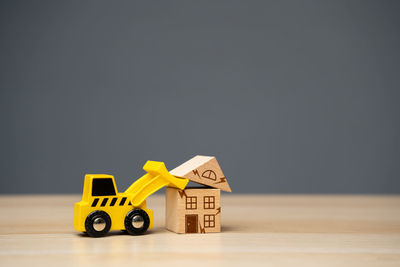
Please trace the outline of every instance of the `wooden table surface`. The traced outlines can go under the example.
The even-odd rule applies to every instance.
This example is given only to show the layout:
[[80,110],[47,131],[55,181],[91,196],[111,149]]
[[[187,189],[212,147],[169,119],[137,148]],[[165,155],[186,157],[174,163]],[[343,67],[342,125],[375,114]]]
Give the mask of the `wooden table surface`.
[[117,232],[103,238],[89,238],[73,230],[73,203],[80,200],[80,196],[0,196],[0,266],[112,266],[152,266],[202,266],[227,265],[297,266],[400,266],[400,196],[354,196],[232,195],[222,195],[222,232],[215,234],[202,234],[180,235],[168,231],[164,228],[165,212],[164,195],[156,195],[148,198],[148,206],[154,210],[154,228],[145,236],[130,236]]

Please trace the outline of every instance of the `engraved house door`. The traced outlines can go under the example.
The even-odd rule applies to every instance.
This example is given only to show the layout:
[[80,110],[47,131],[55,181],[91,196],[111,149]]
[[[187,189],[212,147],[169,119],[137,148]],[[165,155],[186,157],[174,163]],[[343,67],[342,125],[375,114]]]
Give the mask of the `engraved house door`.
[[198,215],[186,215],[185,218],[185,233],[198,233],[198,226],[197,228],[198,222]]

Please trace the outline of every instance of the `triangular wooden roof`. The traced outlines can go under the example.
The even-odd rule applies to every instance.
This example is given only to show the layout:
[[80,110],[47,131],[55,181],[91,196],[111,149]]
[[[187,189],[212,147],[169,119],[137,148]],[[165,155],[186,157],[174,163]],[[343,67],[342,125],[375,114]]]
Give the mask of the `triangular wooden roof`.
[[231,192],[231,189],[215,157],[209,156],[202,156],[198,155],[187,161],[169,172],[177,177],[190,179],[190,181],[220,189],[224,191]]

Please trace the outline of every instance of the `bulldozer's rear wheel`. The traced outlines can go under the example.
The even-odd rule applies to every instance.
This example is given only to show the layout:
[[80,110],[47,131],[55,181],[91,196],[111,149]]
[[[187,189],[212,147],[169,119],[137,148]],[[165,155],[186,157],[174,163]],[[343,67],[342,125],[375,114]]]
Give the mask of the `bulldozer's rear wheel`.
[[134,209],[129,212],[128,213],[125,218],[125,227],[127,232],[132,235],[137,235],[144,234],[147,230],[150,224],[150,220],[148,215],[144,210],[140,209]]
[[89,236],[94,237],[101,237],[107,234],[109,231],[111,227],[111,219],[109,215],[106,212],[97,210],[98,211],[94,211],[88,215],[85,221],[85,224],[86,232]]

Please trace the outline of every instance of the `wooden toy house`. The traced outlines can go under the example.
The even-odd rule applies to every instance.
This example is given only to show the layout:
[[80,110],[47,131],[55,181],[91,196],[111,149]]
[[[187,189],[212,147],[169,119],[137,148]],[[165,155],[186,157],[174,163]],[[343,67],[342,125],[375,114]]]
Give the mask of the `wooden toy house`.
[[203,185],[203,187],[190,187],[183,190],[171,187],[168,187],[166,191],[166,228],[171,231],[178,233],[203,233],[220,232],[221,226],[220,218],[221,216],[220,194],[221,190],[231,192],[230,187],[215,157],[203,156],[196,156],[169,172],[176,177],[186,178],[193,182]]

